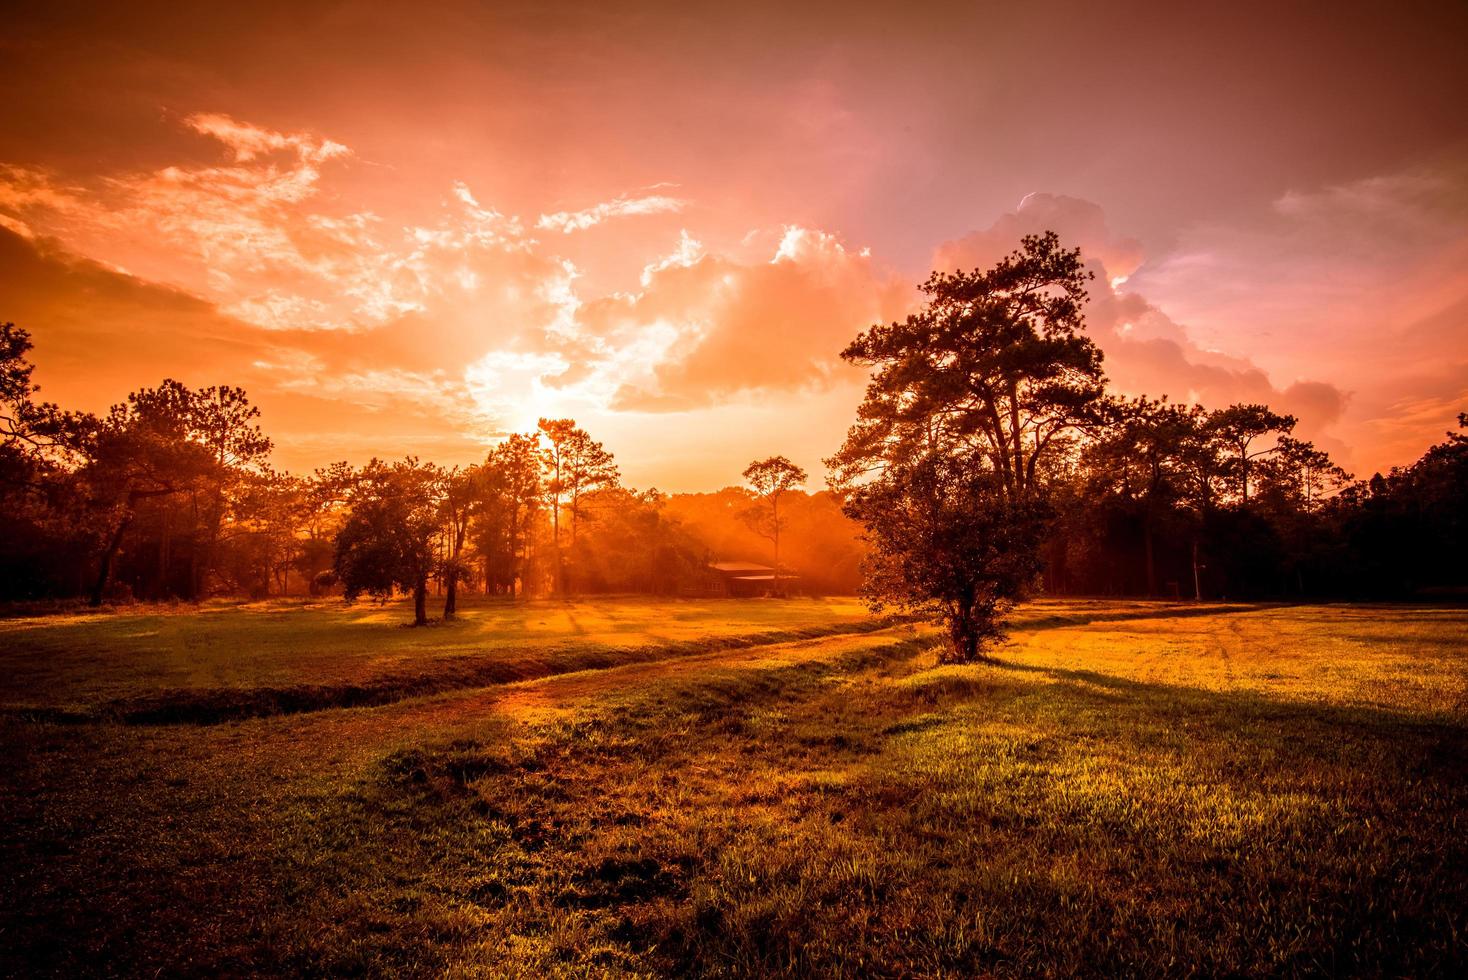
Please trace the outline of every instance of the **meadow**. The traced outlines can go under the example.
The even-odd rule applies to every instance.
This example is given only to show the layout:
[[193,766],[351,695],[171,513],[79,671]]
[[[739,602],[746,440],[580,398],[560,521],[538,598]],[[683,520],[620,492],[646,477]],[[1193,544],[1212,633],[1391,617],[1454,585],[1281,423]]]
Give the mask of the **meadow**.
[[1,971],[15,975],[276,974],[504,976],[1463,975],[1467,957],[1468,610],[1459,607],[1210,605],[1046,600],[1023,606],[994,664],[938,666],[932,626],[870,617],[853,600],[473,602],[460,622],[406,630],[404,608],[283,603],[0,620]]

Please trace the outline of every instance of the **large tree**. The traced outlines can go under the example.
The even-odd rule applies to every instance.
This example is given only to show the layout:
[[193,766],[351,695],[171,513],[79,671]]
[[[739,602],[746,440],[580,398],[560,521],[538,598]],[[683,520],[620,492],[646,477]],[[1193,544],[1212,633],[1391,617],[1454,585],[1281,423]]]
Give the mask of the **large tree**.
[[441,527],[442,472],[436,467],[411,457],[390,465],[374,458],[360,473],[349,495],[349,513],[336,537],[335,571],[349,601],[364,593],[382,599],[390,598],[398,588],[412,594],[414,601],[414,626],[428,625],[426,602],[428,582],[436,564],[435,538]]
[[758,533],[772,541],[774,560],[773,592],[777,597],[782,595],[780,559],[780,537],[785,524],[779,510],[781,496],[805,483],[808,477],[807,472],[783,456],[773,456],[762,460],[752,461],[742,474],[758,502],[757,506],[746,514],[746,522]]
[[865,591],[872,603],[935,612],[949,628],[954,660],[977,660],[985,641],[999,634],[1000,615],[1033,579],[1046,511],[1046,466],[1077,428],[1099,423],[1104,396],[1101,350],[1082,333],[1087,278],[1078,250],[1065,250],[1054,233],[1023,238],[1020,248],[986,271],[934,273],[921,288],[928,302],[902,322],[872,326],[842,352],[846,360],[873,369],[864,400],[843,447],[829,461],[833,488],[845,494],[847,512],[865,525],[871,547]]
[[244,389],[222,384],[189,392],[187,403],[190,439],[206,447],[213,464],[204,480],[203,535],[202,559],[194,562],[192,595],[203,596],[207,586],[207,578],[217,562],[221,531],[227,515],[231,493],[249,473],[261,472],[272,449],[272,443],[258,425],[259,409],[250,404]]
[[209,448],[194,435],[193,393],[177,381],[166,380],[156,388],[140,390],[129,395],[127,403],[114,406],[106,417],[77,433],[76,451],[85,460],[77,475],[86,496],[89,528],[98,548],[95,577],[90,596],[91,605],[100,605],[107,592],[117,556],[143,502],[187,493],[196,495],[214,475],[215,460]]

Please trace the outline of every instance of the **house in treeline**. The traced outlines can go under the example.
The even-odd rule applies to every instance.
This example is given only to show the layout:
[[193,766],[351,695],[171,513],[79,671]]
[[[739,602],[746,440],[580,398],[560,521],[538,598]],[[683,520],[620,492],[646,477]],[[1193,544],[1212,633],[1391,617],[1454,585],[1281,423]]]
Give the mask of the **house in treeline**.
[[[750,598],[772,595],[776,593],[775,571],[772,567],[752,562],[729,561],[708,563],[702,593],[707,595]],[[779,591],[786,595],[799,592],[799,576],[782,569],[779,578]]]

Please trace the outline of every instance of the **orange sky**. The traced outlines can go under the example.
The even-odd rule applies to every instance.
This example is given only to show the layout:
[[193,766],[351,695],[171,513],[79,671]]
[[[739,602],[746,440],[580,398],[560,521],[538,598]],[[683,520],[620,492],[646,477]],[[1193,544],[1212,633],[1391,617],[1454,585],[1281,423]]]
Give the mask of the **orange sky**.
[[684,491],[733,484],[749,458],[783,452],[816,474],[850,422],[863,380],[835,355],[860,328],[905,312],[928,269],[989,263],[1027,232],[1053,228],[1083,249],[1097,273],[1090,319],[1118,388],[1216,404],[1257,399],[1300,415],[1302,430],[1360,474],[1413,459],[1468,409],[1468,88],[1458,48],[1468,23],[1463,4],[1332,6],[1329,19],[1279,3],[1189,13],[1178,4],[853,5],[739,4],[711,14],[691,5],[246,5],[201,13],[177,4],[86,6],[23,3],[0,40],[0,317],[30,328],[45,396],[94,411],[164,377],[246,386],[290,469],[411,452],[448,462],[474,459],[502,432],[531,427],[538,415],[572,415],[609,446],[632,484]]

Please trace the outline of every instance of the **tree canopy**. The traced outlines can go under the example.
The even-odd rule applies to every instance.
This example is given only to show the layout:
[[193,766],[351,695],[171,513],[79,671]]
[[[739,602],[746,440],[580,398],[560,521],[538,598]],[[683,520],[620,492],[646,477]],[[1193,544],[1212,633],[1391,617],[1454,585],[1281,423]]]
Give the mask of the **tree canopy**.
[[1065,250],[1054,233],[1024,238],[1020,248],[988,270],[934,274],[921,288],[928,302],[904,321],[870,327],[845,348],[844,359],[873,369],[864,400],[842,448],[829,461],[833,485],[846,494],[846,511],[866,527],[871,548],[865,592],[875,604],[934,612],[948,625],[953,659],[979,658],[983,642],[998,635],[1001,610],[1022,595],[1039,566],[1038,552],[1046,515],[1046,463],[1064,447],[1066,437],[1077,428],[1101,424],[1106,403],[1099,348],[1083,334],[1086,273],[1077,250]]

